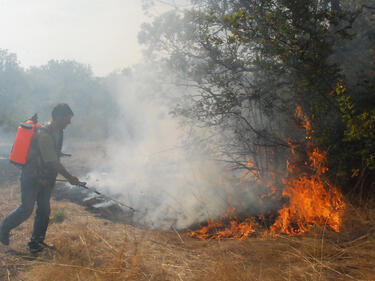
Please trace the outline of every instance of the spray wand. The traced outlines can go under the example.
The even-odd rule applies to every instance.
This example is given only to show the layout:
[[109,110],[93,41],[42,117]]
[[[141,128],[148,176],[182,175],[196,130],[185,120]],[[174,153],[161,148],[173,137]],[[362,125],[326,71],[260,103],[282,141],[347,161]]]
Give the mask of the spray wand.
[[[134,209],[134,208],[127,205],[113,198],[103,194],[92,188],[90,188],[83,184],[79,184],[78,186],[82,187],[101,196],[118,204],[129,209],[134,212],[138,211]],[[61,179],[56,179],[56,181],[61,182],[68,182],[67,180]]]

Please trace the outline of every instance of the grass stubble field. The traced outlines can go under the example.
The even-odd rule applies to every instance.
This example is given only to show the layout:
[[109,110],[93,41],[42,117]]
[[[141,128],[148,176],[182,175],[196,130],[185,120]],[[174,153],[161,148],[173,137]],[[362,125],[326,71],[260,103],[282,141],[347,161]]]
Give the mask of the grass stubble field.
[[[166,232],[155,230],[138,229],[129,225],[112,222],[85,211],[83,207],[67,201],[52,201],[52,214],[64,209],[64,220],[59,223],[53,221],[49,227],[47,241],[56,245],[57,250],[47,250],[35,259],[30,259],[25,247],[32,229],[32,217],[12,232],[10,249],[1,245],[0,258],[0,280],[162,280],[319,280],[375,280],[375,209],[349,207],[343,228],[340,233],[334,233],[317,227],[307,234],[296,237],[281,235],[266,238],[259,234],[244,241],[224,240],[216,240],[204,241],[196,240],[176,231]],[[0,202],[0,214],[1,218],[17,207],[19,200],[18,183],[1,187]]]
[[[375,280],[375,213],[374,202],[363,203],[359,208],[348,203],[342,230],[338,234],[315,226],[309,233],[298,236],[277,235],[271,238],[258,233],[244,241],[232,240],[213,240],[203,241],[188,237],[185,233],[176,230],[166,231],[141,229],[122,223],[118,223],[102,218],[80,206],[67,200],[57,201],[52,198],[52,217],[64,210],[62,222],[51,222],[47,234],[47,242],[55,244],[57,250],[46,250],[35,258],[30,258],[26,246],[31,232],[34,213],[28,221],[12,231],[10,248],[0,244],[0,280],[38,280],[43,281],[62,280],[181,280],[223,280],[227,281],[280,280]],[[0,185],[0,220],[18,206],[20,198],[18,183],[1,180]]]

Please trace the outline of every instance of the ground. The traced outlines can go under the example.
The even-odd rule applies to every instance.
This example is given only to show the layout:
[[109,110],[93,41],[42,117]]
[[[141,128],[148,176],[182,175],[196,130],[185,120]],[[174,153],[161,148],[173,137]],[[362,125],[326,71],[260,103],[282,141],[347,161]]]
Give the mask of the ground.
[[[56,250],[47,250],[36,257],[29,256],[26,246],[31,233],[34,214],[23,224],[12,231],[10,248],[0,244],[0,280],[64,281],[69,280],[185,280],[261,281],[274,280],[375,280],[375,212],[374,203],[363,204],[359,207],[352,206],[348,201],[344,224],[339,234],[317,227],[308,233],[301,236],[278,235],[273,237],[258,233],[244,241],[232,240],[218,240],[202,241],[191,238],[185,233],[172,229],[168,231],[141,229],[122,222],[115,222],[88,211],[84,207],[67,200],[56,200],[57,192],[51,202],[52,209],[50,225],[47,234],[46,242],[56,244]],[[20,196],[17,178],[18,170],[9,166],[5,160],[0,163],[0,221],[19,205]],[[85,165],[80,162],[71,162],[69,168],[73,170],[84,170]],[[75,156],[87,163],[83,149],[76,149]],[[90,149],[101,153],[101,149]]]
[[[265,237],[260,234],[244,241],[223,240],[199,241],[175,230],[168,232],[141,229],[122,223],[115,223],[87,211],[83,207],[67,201],[52,201],[51,223],[48,230],[47,242],[56,244],[56,250],[48,250],[37,257],[32,257],[27,253],[26,246],[32,227],[33,217],[12,232],[10,247],[0,246],[0,280],[178,280],[375,280],[375,212],[352,207],[347,211],[351,219],[347,219],[341,233],[335,233],[316,228],[303,236],[294,237],[281,235],[274,237]],[[2,218],[19,204],[19,187],[17,183],[2,186],[0,198],[0,218]]]

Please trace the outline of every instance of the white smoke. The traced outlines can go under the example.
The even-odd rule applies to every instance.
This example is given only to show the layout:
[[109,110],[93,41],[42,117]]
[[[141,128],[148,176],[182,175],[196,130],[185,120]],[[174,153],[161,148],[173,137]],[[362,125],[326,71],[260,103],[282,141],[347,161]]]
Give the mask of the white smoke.
[[12,145],[15,138],[15,130],[14,132],[10,132],[4,131],[1,127],[0,129],[0,159],[8,159],[9,155],[11,151]]
[[[169,114],[168,99],[161,97],[172,92],[175,96],[179,95],[175,87],[162,85],[158,85],[154,75],[142,68],[137,70],[138,74],[124,79],[118,84],[117,100],[121,110],[121,118],[114,121],[114,129],[111,136],[106,145],[106,156],[88,176],[88,185],[94,185],[100,191],[111,195],[139,211],[135,213],[135,219],[139,223],[158,228],[185,228],[193,224],[210,218],[214,218],[225,212],[229,206],[228,197],[234,195],[235,183],[230,177],[230,172],[221,164],[214,160],[209,148],[205,143],[199,142],[196,146],[188,141],[194,138],[204,138],[212,132],[202,129],[197,130],[193,133],[185,127],[181,126],[178,119],[174,118]],[[254,201],[253,195],[249,192],[244,199],[247,203]]]

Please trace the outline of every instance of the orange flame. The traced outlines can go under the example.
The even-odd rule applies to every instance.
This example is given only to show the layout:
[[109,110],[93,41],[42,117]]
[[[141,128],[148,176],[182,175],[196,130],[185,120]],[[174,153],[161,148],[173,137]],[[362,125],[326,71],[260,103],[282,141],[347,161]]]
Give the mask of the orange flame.
[[254,218],[247,218],[240,223],[237,217],[231,215],[235,210],[234,208],[230,208],[227,213],[220,217],[221,220],[229,220],[229,225],[226,226],[222,221],[214,221],[208,218],[207,225],[196,231],[192,231],[187,233],[188,236],[204,240],[217,239],[225,238],[228,239],[235,239],[244,240],[257,230],[255,230],[258,225]]
[[[285,188],[284,186],[283,195],[289,197],[289,204],[282,209],[278,211],[280,215],[270,229],[273,233],[277,232],[296,235],[301,234],[307,231],[314,225],[318,225],[323,227],[327,227],[339,233],[345,208],[342,194],[337,187],[329,184],[327,188],[323,182],[322,175],[328,171],[326,164],[326,152],[313,148],[313,144],[309,142],[306,147],[306,151],[308,155],[308,162],[304,164],[313,171],[310,173],[300,171],[296,165],[292,164],[293,161],[287,161],[287,168],[290,176],[284,180]],[[295,117],[303,122],[302,126],[305,128],[307,140],[311,140],[312,129],[311,124],[308,119],[302,112],[301,107],[297,106]],[[295,148],[290,144],[292,153],[295,161],[297,158]]]
[[[314,147],[311,141],[313,132],[311,125],[308,119],[303,113],[300,106],[297,106],[295,117],[302,122],[302,126],[305,130],[306,134],[305,138],[307,142],[306,149],[308,160],[304,165],[298,164],[298,156],[296,150],[299,147],[289,140],[289,144],[292,156],[292,159],[287,160],[287,168],[288,174],[282,181],[284,185],[282,195],[289,198],[289,201],[282,209],[278,211],[279,215],[274,223],[269,230],[270,234],[279,233],[284,233],[292,235],[298,235],[309,231],[314,225],[318,225],[324,228],[328,228],[339,233],[345,209],[345,203],[343,200],[343,196],[338,187],[323,182],[322,176],[328,171],[327,165],[326,152],[320,150]],[[240,223],[236,216],[231,217],[235,210],[233,208],[221,217],[219,221],[208,220],[208,225],[196,231],[188,232],[189,236],[201,239],[218,239],[223,238],[244,240],[252,234],[256,232],[256,228],[260,224],[256,222],[256,218],[247,218]],[[266,182],[267,187],[271,187],[272,193],[276,193],[275,186]],[[250,160],[247,164],[248,167],[256,167]],[[222,221],[229,218],[229,224],[225,225]],[[254,174],[259,179],[259,174]],[[262,216],[258,216],[258,220],[262,218]]]
[[315,149],[309,156],[310,166],[316,172],[312,175],[302,174],[303,175],[294,174],[295,166],[289,164],[288,168],[291,176],[285,183],[283,195],[289,197],[289,204],[282,209],[278,211],[280,215],[270,229],[271,232],[285,233],[294,235],[303,233],[307,231],[314,225],[319,225],[323,227],[327,227],[337,232],[340,230],[345,204],[341,193],[336,186],[330,186],[326,189],[321,177],[328,169],[324,164],[326,153]]

